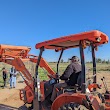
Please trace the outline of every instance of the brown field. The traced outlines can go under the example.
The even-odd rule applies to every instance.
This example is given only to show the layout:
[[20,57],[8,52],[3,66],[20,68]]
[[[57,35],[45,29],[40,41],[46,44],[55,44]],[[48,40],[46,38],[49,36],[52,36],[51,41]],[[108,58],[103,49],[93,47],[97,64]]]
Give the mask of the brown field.
[[[21,79],[20,74],[19,76],[18,74],[17,85],[16,89],[14,89],[10,90],[9,87],[9,78],[8,76],[7,84],[7,88],[3,89],[2,88],[1,86],[0,89],[0,104],[8,105],[9,106],[18,108],[19,106],[23,105],[23,102],[19,100],[19,89],[24,88],[25,86],[25,84],[23,83],[18,83],[18,82],[22,80],[22,77]],[[102,84],[102,88],[101,90],[97,90],[102,93],[105,92],[104,86],[103,85],[101,81],[101,77],[102,79],[103,75],[106,79],[107,84],[110,91],[110,64],[106,64],[107,63],[103,64],[97,64],[97,82],[100,84]],[[30,72],[31,73],[32,73],[34,77],[35,69],[35,64],[33,64],[29,62],[28,62],[24,64],[26,65],[26,66]],[[86,75],[87,73],[86,77],[88,77],[92,75],[92,65],[91,63],[87,63],[86,66],[87,71]],[[40,76],[41,80],[43,80],[48,79],[46,75],[47,73],[47,71],[42,70],[44,69],[39,69]],[[68,64],[69,63],[60,63],[59,74],[61,75],[65,69]],[[1,67],[6,67],[6,68],[9,74],[9,72],[11,66],[3,63],[0,63],[0,70],[3,68]],[[53,68],[55,72],[56,70],[56,63],[49,63],[49,64],[52,68],[52,70]],[[4,85],[3,84],[2,77],[2,72],[1,70],[0,73],[0,86]]]

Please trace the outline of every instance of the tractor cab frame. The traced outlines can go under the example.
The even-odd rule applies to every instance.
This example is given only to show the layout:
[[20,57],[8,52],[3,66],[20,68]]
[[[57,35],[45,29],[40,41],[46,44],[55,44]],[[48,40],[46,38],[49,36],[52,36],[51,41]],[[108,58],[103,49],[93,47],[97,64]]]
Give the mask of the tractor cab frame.
[[[96,51],[98,46],[103,44],[108,43],[108,36],[101,32],[96,30],[93,31],[85,32],[79,34],[75,34],[67,36],[65,36],[51,40],[43,42],[36,44],[36,49],[39,49],[40,51],[38,58],[38,60],[36,66],[35,80],[37,84],[37,91],[35,91],[35,93],[37,92],[38,99],[39,103],[39,110],[43,110],[40,89],[40,84],[38,75],[38,70],[41,58],[42,58],[42,55],[45,50],[45,49],[49,49],[54,50],[57,52],[61,51],[60,52],[60,54],[57,64],[57,69],[56,78],[57,78],[59,71],[59,65],[62,55],[65,49],[66,50],[71,48],[75,48],[79,47],[80,53],[80,57],[82,69],[81,74],[81,92],[82,90],[81,94],[86,94],[86,87],[87,89],[86,82],[86,75],[85,64],[84,49],[88,46],[90,46],[92,51],[91,53],[92,53],[93,70],[93,75],[95,76],[93,80],[93,83],[96,83],[96,66],[95,53],[95,49]],[[65,98],[61,98],[63,99],[61,100],[57,100],[58,98],[53,102],[51,109],[52,110],[57,110],[59,107],[61,105],[70,101],[71,101],[72,101],[71,97],[70,100],[68,99],[69,101],[66,101]],[[94,110],[98,110],[97,107],[94,106]],[[65,100],[64,103],[62,100]],[[57,104],[57,108],[56,106]],[[59,84],[59,81],[58,82]],[[74,97],[73,98],[74,100]]]

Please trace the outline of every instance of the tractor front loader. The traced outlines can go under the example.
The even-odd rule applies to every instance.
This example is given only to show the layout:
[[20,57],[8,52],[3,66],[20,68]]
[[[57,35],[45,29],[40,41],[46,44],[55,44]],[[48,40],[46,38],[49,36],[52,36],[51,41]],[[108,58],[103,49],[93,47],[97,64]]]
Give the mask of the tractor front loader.
[[[26,105],[26,103],[31,104],[33,103],[35,93],[34,95],[34,85],[35,87],[34,79],[31,74],[27,69],[25,66],[24,62],[29,61],[34,62],[32,63],[36,63],[38,59],[38,57],[34,55],[29,54],[29,53],[31,49],[30,47],[20,46],[4,45],[0,45],[0,62],[3,62],[10,65],[15,66],[16,69],[21,72],[21,75],[24,80],[24,81],[26,85],[26,87],[25,88],[20,90],[20,98]],[[48,74],[47,74],[50,79],[50,76],[56,77],[54,75],[55,73],[48,64],[43,58],[41,58],[40,67],[43,68],[48,71]]]

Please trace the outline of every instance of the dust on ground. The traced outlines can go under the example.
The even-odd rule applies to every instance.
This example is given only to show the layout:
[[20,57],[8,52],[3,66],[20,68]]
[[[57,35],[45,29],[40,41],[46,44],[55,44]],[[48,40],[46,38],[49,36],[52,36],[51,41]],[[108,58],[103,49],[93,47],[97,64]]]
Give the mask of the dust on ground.
[[6,88],[2,89],[0,89],[0,102],[1,106],[2,104],[8,106],[18,108],[24,104],[23,101],[20,100],[19,95],[19,90],[25,87],[25,83],[24,83],[22,78],[20,76],[17,80],[16,88],[14,88],[10,89],[9,84],[8,84]]
[[[98,84],[101,85],[101,89],[97,89],[97,91],[101,93],[105,93],[105,91],[106,91],[103,83],[101,79],[102,78],[104,77],[107,85],[108,90],[110,91],[110,71],[97,71],[96,79]],[[90,73],[89,76],[92,76],[92,73]],[[88,77],[88,73],[87,76],[85,77]]]

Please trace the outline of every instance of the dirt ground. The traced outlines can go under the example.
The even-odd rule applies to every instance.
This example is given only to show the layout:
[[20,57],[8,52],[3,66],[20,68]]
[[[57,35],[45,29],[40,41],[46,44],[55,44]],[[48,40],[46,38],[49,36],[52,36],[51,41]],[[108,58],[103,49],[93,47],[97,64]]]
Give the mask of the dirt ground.
[[25,83],[21,82],[23,81],[21,77],[20,76],[17,80],[17,83],[16,88],[14,88],[10,89],[9,84],[8,84],[6,88],[2,89],[4,88],[0,89],[0,105],[6,106],[4,105],[11,107],[18,108],[24,104],[23,101],[20,100],[19,95],[19,89],[21,89],[25,87]]
[[[24,104],[19,98],[19,89],[21,89],[25,87],[25,83],[20,83],[23,81],[21,77],[20,76],[17,80],[17,84],[16,88],[10,89],[9,90],[9,85],[6,87],[8,88],[0,89],[0,105],[8,106],[11,107],[18,108]],[[100,79],[104,76],[107,82],[109,90],[110,90],[110,72],[109,71],[107,72],[99,72],[97,75],[97,79],[100,85],[101,83],[102,85],[102,89],[98,91],[102,92],[105,92],[105,90],[101,80]],[[5,110],[9,110],[7,109],[2,109]],[[12,109],[15,110],[17,109]],[[1,108],[0,110],[2,110]]]
[[102,82],[102,80],[100,79],[104,77],[107,84],[107,87],[110,92],[110,71],[99,71],[101,72],[97,72],[97,82],[100,86],[101,84],[101,89],[97,89],[97,91],[101,93],[105,93],[105,88]]

